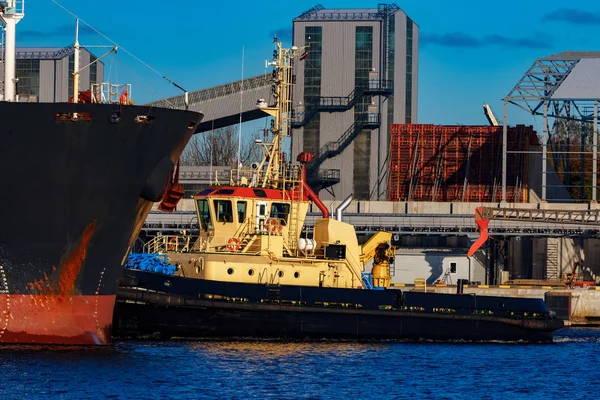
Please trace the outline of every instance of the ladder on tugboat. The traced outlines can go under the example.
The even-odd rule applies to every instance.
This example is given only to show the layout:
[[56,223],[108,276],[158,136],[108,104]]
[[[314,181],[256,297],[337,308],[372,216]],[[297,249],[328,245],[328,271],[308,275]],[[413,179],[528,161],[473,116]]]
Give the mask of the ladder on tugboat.
[[288,253],[289,256],[296,256],[298,243],[296,238],[298,237],[299,227],[299,210],[300,202],[303,196],[303,190],[302,186],[297,190],[292,190],[289,195],[290,203],[290,210],[288,220],[288,229],[287,246],[284,246],[284,250]]

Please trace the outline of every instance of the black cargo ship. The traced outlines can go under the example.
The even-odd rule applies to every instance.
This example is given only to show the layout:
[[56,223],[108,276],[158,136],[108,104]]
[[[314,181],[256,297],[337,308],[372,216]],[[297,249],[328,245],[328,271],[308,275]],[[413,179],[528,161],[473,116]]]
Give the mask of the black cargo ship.
[[0,102],[0,185],[3,194],[0,204],[0,343],[104,344],[109,342],[114,302],[124,261],[153,203],[162,199],[178,158],[202,117],[199,113],[140,106],[111,104],[31,103]]

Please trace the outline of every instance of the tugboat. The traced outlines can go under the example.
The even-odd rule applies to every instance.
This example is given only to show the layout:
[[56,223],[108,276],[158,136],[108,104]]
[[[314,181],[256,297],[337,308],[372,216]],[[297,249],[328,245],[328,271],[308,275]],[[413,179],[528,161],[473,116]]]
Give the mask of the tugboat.
[[[197,238],[186,232],[176,235],[158,235],[144,245],[144,253],[130,255],[118,293],[113,324],[113,335],[120,338],[221,337],[326,338],[435,340],[508,341],[552,342],[553,332],[564,324],[553,318],[542,300],[468,295],[462,293],[462,281],[456,295],[390,289],[390,264],[395,260],[395,248],[390,244],[391,234],[379,231],[360,246],[353,226],[342,221],[342,211],[350,202],[349,196],[336,211],[336,218],[330,218],[328,209],[306,183],[306,170],[314,155],[301,152],[295,165],[286,161],[281,150],[283,138],[289,136],[292,115],[293,61],[305,49],[294,47],[287,49],[276,41],[273,64],[273,101],[270,106],[262,98],[256,105],[274,119],[271,127],[272,141],[262,143],[263,159],[247,169],[231,170],[229,182],[212,186],[194,196],[200,229]],[[303,225],[311,203],[323,213],[311,229]],[[365,265],[373,261],[371,273],[365,273]]]

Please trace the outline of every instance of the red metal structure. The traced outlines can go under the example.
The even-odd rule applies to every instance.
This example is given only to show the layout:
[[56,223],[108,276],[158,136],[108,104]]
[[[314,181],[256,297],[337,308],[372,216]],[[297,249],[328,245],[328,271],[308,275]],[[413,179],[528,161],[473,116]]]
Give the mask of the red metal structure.
[[[491,202],[501,200],[502,126],[440,126],[429,124],[395,124],[391,126],[390,151],[390,174],[387,198],[391,201],[446,201]],[[529,150],[529,146],[538,144],[537,136],[532,127],[519,125],[508,128],[508,186],[507,200],[511,202],[526,202],[528,160],[525,151]]]

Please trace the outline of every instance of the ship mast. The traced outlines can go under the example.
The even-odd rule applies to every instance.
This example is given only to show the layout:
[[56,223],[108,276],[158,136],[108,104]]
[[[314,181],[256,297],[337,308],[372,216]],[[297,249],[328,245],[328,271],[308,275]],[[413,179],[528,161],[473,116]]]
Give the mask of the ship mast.
[[75,41],[74,44],[74,56],[73,89],[73,103],[78,103],[79,95],[79,79],[80,75],[79,66],[80,51],[79,34],[79,19],[76,19]]
[[24,4],[25,0],[5,0],[0,2],[0,21],[4,24],[5,34],[4,72],[4,101],[15,101],[16,69],[16,25],[24,16]]
[[273,58],[271,62],[267,61],[266,66],[274,66],[272,74],[273,79],[272,94],[274,101],[273,105],[257,104],[259,108],[274,118],[271,124],[270,132],[274,135],[272,142],[268,144],[264,144],[265,150],[263,158],[259,165],[258,169],[265,172],[262,182],[260,182],[260,186],[265,187],[277,187],[281,177],[282,171],[282,158],[281,145],[284,138],[290,136],[292,112],[293,76],[293,59],[302,53],[308,46],[300,47],[293,46],[290,48],[283,48],[281,43],[275,37],[274,41],[276,48],[273,53]]

